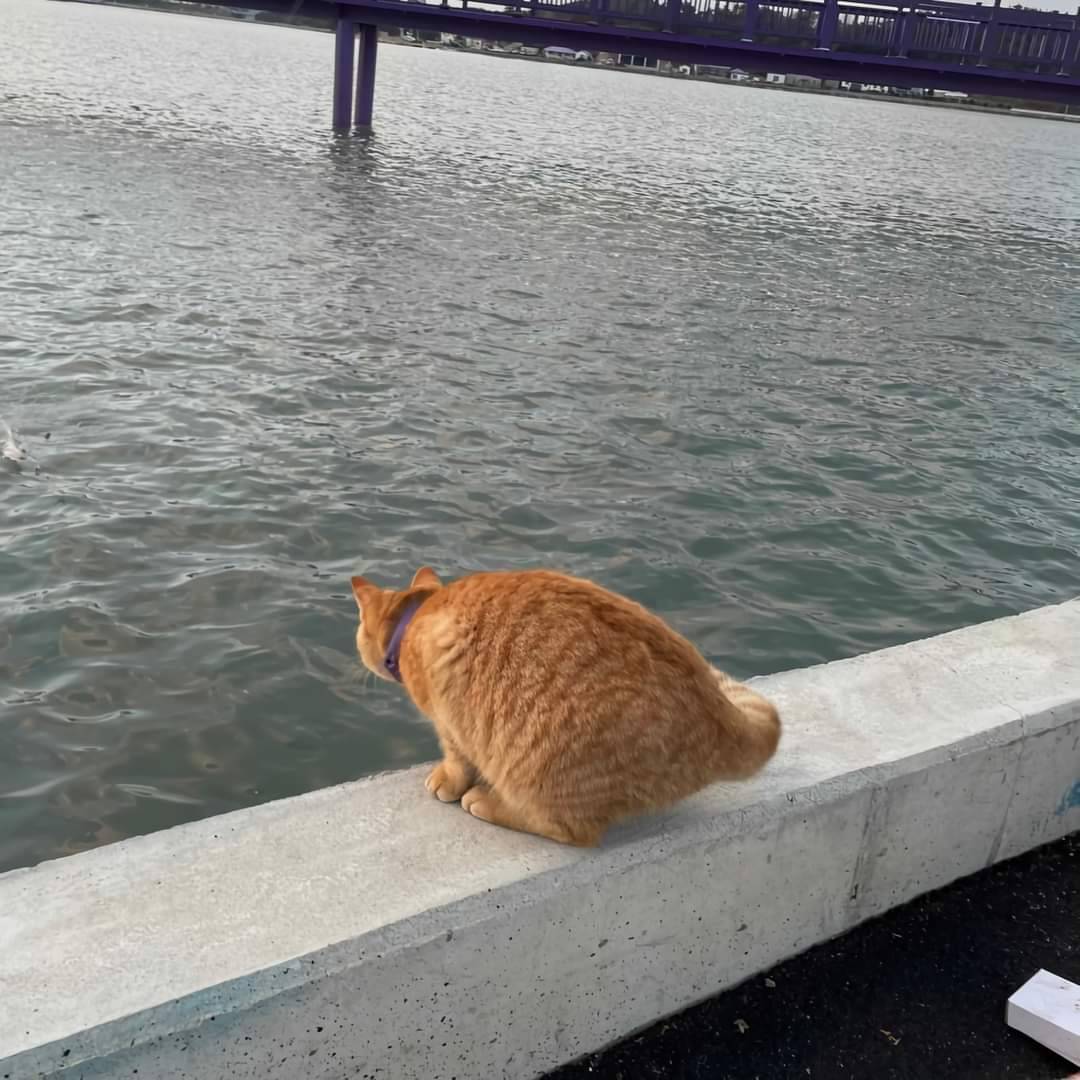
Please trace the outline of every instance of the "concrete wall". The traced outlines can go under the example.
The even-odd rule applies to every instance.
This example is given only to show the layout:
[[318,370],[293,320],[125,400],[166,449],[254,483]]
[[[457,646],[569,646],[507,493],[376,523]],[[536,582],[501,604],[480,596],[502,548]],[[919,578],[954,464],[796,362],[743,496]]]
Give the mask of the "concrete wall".
[[488,826],[424,795],[421,769],[384,776],[208,820],[0,876],[0,1080],[61,1075],[86,1079],[140,1075],[156,1080],[377,1078],[463,1080],[532,1077],[690,1004],[916,895],[1080,827],[1080,601],[855,659],[760,680],[786,716],[785,740],[774,763],[755,782],[712,788],[667,815],[618,830],[599,851],[581,852]]

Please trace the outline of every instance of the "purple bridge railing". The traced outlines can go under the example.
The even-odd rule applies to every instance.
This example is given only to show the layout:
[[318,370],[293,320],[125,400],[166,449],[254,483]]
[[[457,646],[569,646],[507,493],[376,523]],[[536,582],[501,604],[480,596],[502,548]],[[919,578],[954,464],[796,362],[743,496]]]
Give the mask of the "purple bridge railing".
[[323,0],[222,0],[222,4],[327,16],[337,19],[333,120],[337,129],[369,129],[372,121],[378,29],[397,27],[537,46],[561,46],[577,50],[630,54],[678,62],[797,74],[876,85],[962,91],[970,94],[1080,104],[1080,13],[1065,14],[978,3],[881,1],[870,4],[825,0],[504,0],[499,4],[436,0],[349,0],[334,5]]

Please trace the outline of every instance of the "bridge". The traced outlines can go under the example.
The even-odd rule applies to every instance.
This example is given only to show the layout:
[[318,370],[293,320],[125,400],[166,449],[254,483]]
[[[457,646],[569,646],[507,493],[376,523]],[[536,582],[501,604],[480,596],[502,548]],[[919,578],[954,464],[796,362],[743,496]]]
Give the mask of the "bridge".
[[674,62],[793,74],[873,85],[958,91],[975,95],[1080,104],[1080,12],[1067,14],[952,0],[876,0],[866,4],[843,0],[503,0],[498,4],[451,0],[348,0],[334,5],[323,0],[222,0],[223,4],[329,17],[336,22],[333,127],[369,130],[372,123],[379,28],[401,28],[540,47],[558,46],[579,51],[629,54]]

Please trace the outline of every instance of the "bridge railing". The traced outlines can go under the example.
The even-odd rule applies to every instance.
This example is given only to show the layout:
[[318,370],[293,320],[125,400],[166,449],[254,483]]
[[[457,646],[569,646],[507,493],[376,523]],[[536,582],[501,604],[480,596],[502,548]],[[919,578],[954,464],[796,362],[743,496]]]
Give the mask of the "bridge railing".
[[[878,0],[872,3],[841,2],[837,0],[505,0],[498,5],[457,0],[467,7],[603,25],[610,24],[720,39],[928,60],[1047,74],[1080,74],[1080,16],[950,0]],[[441,5],[444,0],[420,0]]]

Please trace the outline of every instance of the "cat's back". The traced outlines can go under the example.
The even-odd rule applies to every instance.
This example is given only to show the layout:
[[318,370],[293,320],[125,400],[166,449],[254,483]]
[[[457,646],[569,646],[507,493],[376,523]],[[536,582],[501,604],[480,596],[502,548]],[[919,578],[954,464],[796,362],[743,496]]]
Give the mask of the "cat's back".
[[525,570],[478,573],[455,581],[442,590],[442,607],[452,620],[460,643],[503,663],[512,658],[515,667],[545,665],[549,671],[577,662],[624,667],[628,664],[660,665],[679,676],[706,674],[709,667],[694,647],[660,618],[636,602],[585,579],[550,570]]
[[542,617],[562,617],[576,622],[588,618],[619,619],[649,623],[661,621],[642,606],[593,582],[557,571],[537,569],[533,570],[483,572],[464,577],[448,585],[444,591],[446,601],[460,618],[474,619],[486,613],[504,618],[527,620]]

